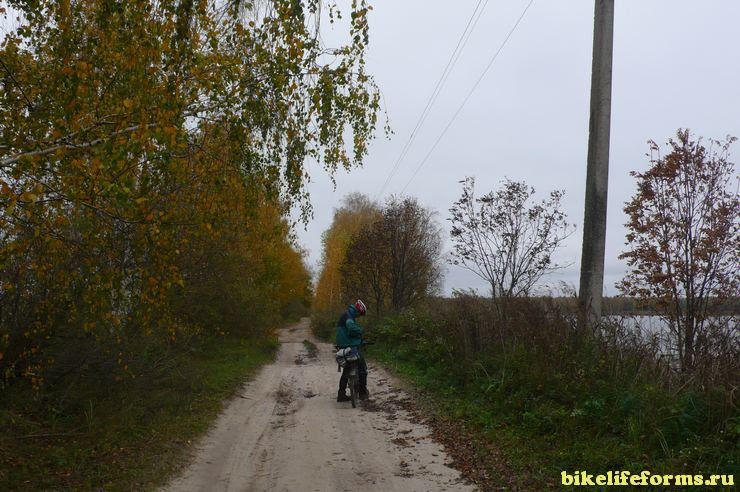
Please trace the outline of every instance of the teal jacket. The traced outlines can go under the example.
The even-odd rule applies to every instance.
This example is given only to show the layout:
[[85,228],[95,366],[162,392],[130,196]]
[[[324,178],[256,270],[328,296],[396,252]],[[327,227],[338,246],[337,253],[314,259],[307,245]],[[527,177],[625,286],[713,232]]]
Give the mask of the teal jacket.
[[347,311],[340,317],[336,331],[336,345],[340,347],[358,347],[361,345],[363,338],[364,328],[354,321],[358,314],[356,308],[352,305],[350,305]]

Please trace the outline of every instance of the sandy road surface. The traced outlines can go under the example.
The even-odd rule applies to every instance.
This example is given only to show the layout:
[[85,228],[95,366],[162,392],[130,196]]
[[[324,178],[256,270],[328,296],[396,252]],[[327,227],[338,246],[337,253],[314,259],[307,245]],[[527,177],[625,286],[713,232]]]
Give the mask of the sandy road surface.
[[[331,346],[317,342],[310,334],[307,320],[281,331],[280,338],[282,343],[276,362],[265,367],[253,381],[245,385],[239,396],[232,401],[197,448],[191,465],[163,490],[172,491],[436,491],[443,490],[458,491],[475,490],[472,486],[465,484],[457,471],[445,466],[447,459],[441,446],[430,439],[428,428],[418,422],[398,404],[409,397],[393,387],[392,379],[383,371],[370,365],[369,387],[372,397],[367,405],[352,410],[350,403],[336,403],[338,375]],[[318,355],[312,359],[303,343],[304,338],[318,345]]]

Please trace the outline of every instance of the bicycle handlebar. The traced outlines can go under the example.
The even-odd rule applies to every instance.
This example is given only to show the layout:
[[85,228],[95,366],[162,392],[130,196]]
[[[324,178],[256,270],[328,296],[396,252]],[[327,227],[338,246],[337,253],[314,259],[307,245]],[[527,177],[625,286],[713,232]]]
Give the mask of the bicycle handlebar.
[[[372,345],[376,343],[372,341],[371,341],[363,341],[361,344],[361,346]],[[334,348],[337,350],[339,350],[341,348],[348,348],[346,347],[342,347],[335,345],[334,344]]]

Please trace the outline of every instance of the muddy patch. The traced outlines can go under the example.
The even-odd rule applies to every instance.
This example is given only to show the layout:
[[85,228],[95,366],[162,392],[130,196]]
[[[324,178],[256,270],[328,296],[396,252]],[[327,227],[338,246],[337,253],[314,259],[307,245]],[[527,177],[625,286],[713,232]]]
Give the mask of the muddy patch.
[[293,362],[297,365],[302,365],[306,364],[310,361],[316,361],[318,358],[318,347],[312,342],[306,339],[304,339],[302,343],[305,350],[296,355]]
[[413,445],[410,441],[408,437],[399,437],[392,439],[391,442],[400,447],[410,447]]
[[394,475],[401,477],[408,478],[413,476],[414,475],[410,468],[410,464],[404,460],[402,458],[399,463],[399,468],[400,470]]
[[[285,382],[282,382],[279,388],[275,394],[276,401],[275,414],[280,417],[284,417],[296,413],[298,405],[297,405],[295,392],[293,388]],[[281,421],[277,423],[284,423]]]
[[377,403],[376,399],[371,398],[369,399],[360,401],[360,408],[365,411],[372,412],[379,412],[384,410],[384,407]]
[[306,351],[306,356],[312,360],[316,360],[318,356],[318,347],[312,342],[306,339],[304,339],[302,343]]
[[396,420],[400,417],[407,417],[410,422],[416,424],[424,424],[427,420],[413,400],[401,393],[396,391],[378,393],[375,398],[371,398],[362,402],[360,406],[362,410],[370,412],[381,412],[385,413],[388,420]]
[[[523,485],[515,481],[509,465],[498,450],[479,439],[475,432],[458,423],[449,420],[438,415],[428,409],[424,409],[408,394],[391,387],[376,393],[374,398],[362,402],[360,407],[363,411],[383,413],[390,426],[396,426],[403,421],[426,426],[431,433],[426,436],[415,436],[409,428],[398,429],[390,442],[401,448],[412,448],[423,439],[430,439],[442,445],[448,457],[446,465],[461,472],[466,482],[475,484],[483,490],[497,490],[503,487],[517,490]],[[412,473],[407,462],[402,459],[395,476],[410,477]],[[385,386],[386,381],[377,381]]]

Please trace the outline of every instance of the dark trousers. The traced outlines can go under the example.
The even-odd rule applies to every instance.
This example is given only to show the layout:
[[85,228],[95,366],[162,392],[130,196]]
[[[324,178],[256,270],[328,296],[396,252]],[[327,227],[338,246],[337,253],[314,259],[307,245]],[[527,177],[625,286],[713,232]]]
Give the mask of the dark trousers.
[[[357,359],[358,371],[358,381],[359,391],[363,392],[367,392],[367,364],[361,352],[358,361]],[[344,367],[339,383],[339,393],[345,394],[348,382],[348,372],[349,364]]]

